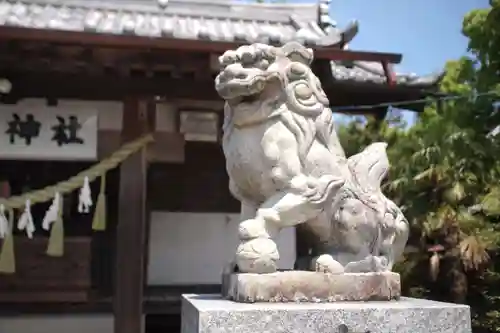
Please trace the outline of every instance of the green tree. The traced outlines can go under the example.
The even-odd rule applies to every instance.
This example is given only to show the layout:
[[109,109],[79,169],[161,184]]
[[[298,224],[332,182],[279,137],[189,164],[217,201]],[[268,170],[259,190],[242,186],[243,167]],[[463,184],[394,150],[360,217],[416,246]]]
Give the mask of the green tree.
[[[414,126],[406,130],[398,119],[390,119],[379,125],[370,117],[364,122],[355,122],[339,128],[339,135],[348,155],[355,153],[373,141],[385,141],[389,143],[388,154],[392,164],[390,178],[384,185],[389,196],[402,206],[411,224],[412,232],[405,259],[399,268],[404,281],[405,292],[410,295],[471,304],[474,314],[474,326],[484,332],[500,332],[499,292],[495,292],[499,281],[497,251],[500,246],[500,164],[500,138],[488,135],[500,122],[500,114],[494,112],[492,102],[500,97],[500,0],[492,0],[490,8],[471,11],[464,19],[462,32],[469,40],[470,56],[454,61],[450,61],[446,66],[447,73],[440,86],[441,91],[452,96],[473,96],[455,100],[451,100],[427,107]],[[483,93],[497,90],[497,95],[474,97]],[[429,272],[426,278],[422,274],[423,269]]]

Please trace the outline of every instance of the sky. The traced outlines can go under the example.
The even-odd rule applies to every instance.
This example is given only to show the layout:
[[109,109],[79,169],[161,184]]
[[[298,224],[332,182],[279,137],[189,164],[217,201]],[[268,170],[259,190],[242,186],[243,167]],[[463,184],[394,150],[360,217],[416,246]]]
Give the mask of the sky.
[[[461,30],[463,18],[470,10],[489,7],[488,0],[332,0],[330,7],[330,15],[337,23],[340,28],[345,27],[351,20],[356,19],[359,23],[359,32],[350,45],[351,50],[360,50],[399,53],[403,55],[402,62],[395,69],[400,72],[424,75],[439,72],[444,68],[446,61],[456,59],[467,53],[467,39],[461,34]],[[401,112],[408,125],[414,123],[416,115],[412,112]],[[337,116],[339,121],[346,121],[350,118]]]
[[[462,22],[465,15],[471,10],[489,7],[489,0],[332,0],[330,6],[330,17],[337,22],[338,28],[343,28],[352,20],[357,20],[359,24],[359,31],[349,46],[351,50],[373,51],[395,53],[402,53],[402,62],[396,66],[396,71],[403,73],[414,73],[418,75],[427,75],[442,71],[447,61],[457,59],[467,54],[467,39],[461,34]],[[415,120],[415,112],[403,112],[403,117],[410,126]],[[299,3],[315,2],[319,0],[280,0],[289,3]],[[336,117],[340,122],[349,121],[350,117],[344,117],[337,114]]]
[[403,54],[403,61],[398,67],[399,71],[424,75],[439,71],[443,68],[447,60],[458,58],[466,53],[467,39],[461,35],[462,20],[466,13],[474,9],[488,7],[488,0],[333,0],[330,5],[330,16],[337,22],[339,27],[345,27],[350,20],[355,19],[359,21],[359,32],[350,45],[351,50],[360,50],[399,53]]

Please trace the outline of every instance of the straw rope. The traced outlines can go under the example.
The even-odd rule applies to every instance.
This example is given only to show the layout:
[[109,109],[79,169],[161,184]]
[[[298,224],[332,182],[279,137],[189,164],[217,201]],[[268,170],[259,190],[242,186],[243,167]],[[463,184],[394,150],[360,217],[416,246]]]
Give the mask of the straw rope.
[[26,205],[28,199],[32,205],[49,201],[53,199],[56,193],[63,195],[71,192],[81,187],[87,176],[90,182],[105,174],[110,170],[115,168],[131,155],[138,151],[154,140],[153,134],[148,134],[130,142],[125,144],[118,150],[109,157],[103,160],[97,164],[86,170],[81,172],[65,181],[62,181],[54,185],[50,186],[21,195],[4,199],[0,199],[0,205],[2,205],[7,209],[20,209]]

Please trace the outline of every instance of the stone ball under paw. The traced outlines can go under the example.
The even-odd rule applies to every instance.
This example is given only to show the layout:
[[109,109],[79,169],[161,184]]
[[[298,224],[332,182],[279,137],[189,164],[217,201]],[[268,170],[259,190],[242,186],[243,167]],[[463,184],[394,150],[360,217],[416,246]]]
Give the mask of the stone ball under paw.
[[273,240],[266,238],[257,238],[240,244],[237,249],[236,254],[236,261],[239,271],[246,273],[271,273],[277,271],[277,262],[279,259],[279,254],[277,246]]

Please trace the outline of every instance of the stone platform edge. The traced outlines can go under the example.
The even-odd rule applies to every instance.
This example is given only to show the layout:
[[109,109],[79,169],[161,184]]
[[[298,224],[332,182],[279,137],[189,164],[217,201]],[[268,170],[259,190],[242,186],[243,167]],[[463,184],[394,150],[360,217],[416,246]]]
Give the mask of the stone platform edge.
[[466,305],[446,303],[428,300],[402,297],[398,300],[391,301],[308,303],[242,303],[223,299],[220,294],[203,295],[195,294],[183,294],[182,299],[182,324],[181,333],[305,333],[330,333],[335,332],[364,333],[368,332],[377,333],[471,333],[471,322],[470,307]]

